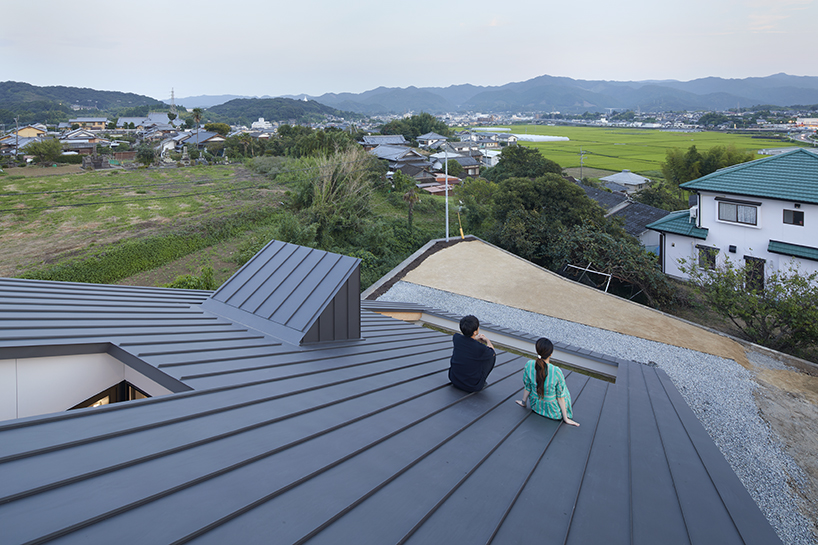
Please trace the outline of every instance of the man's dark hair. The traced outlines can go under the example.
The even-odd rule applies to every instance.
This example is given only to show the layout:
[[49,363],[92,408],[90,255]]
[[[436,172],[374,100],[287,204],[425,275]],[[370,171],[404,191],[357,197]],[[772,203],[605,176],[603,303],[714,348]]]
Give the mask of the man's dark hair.
[[463,317],[460,321],[459,326],[462,334],[470,339],[479,328],[480,324],[478,318],[472,315],[468,315]]

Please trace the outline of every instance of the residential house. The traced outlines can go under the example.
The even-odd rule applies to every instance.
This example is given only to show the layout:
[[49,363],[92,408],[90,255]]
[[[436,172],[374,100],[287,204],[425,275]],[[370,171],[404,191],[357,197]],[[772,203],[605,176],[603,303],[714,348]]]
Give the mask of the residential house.
[[[215,292],[6,279],[0,279],[0,427],[0,515],[3,543],[103,543],[112,539],[125,544],[201,542],[212,543],[517,543],[548,535],[566,543],[711,543],[780,544],[774,531],[664,371],[559,343],[554,354],[572,361],[595,362],[614,374],[608,381],[565,370],[578,429],[521,409],[512,401],[521,391],[520,371],[528,358],[499,348],[488,388],[473,394],[452,388],[446,377],[452,345],[450,335],[420,326],[431,322],[456,330],[458,318],[420,305],[359,300],[359,259],[273,241]],[[515,339],[532,352],[532,336],[482,323],[491,338]]]
[[31,138],[43,136],[47,133],[47,129],[45,125],[41,124],[33,124],[22,127],[15,131],[12,131],[12,135],[16,133],[19,137]]
[[430,167],[431,165],[427,157],[416,149],[408,147],[382,144],[370,150],[369,153],[379,158],[388,161],[390,170],[398,170],[405,165],[412,165],[420,167]]
[[392,146],[406,146],[409,144],[402,135],[365,135],[361,143],[365,151],[370,151],[381,145]]
[[652,229],[648,228],[648,225],[667,216],[667,211],[655,207],[632,201],[624,192],[613,192],[585,185],[571,178],[586,194],[590,198],[599,204],[605,211],[605,217],[621,218],[624,230],[639,241],[642,246],[655,253],[659,254],[660,237],[659,233]]
[[411,177],[415,180],[416,185],[422,187],[425,185],[437,185],[436,176],[432,173],[430,168],[415,164],[408,163],[410,164],[405,164],[399,169],[401,173]]
[[642,246],[653,253],[660,254],[660,247],[661,237],[658,232],[647,226],[667,216],[667,211],[645,204],[628,200],[626,206],[618,207],[606,215],[605,217],[622,218],[624,230],[639,241]]
[[486,149],[488,150],[482,150],[482,154],[481,161],[484,167],[493,167],[498,164],[502,154],[502,151],[496,150]]
[[763,279],[774,271],[784,270],[792,263],[805,273],[818,272],[818,159],[818,155],[800,148],[790,152],[728,167],[680,186],[687,190],[696,192],[696,205],[687,210],[672,213],[648,226],[661,234],[661,253],[663,270],[673,277],[688,278],[679,266],[681,261],[704,268],[713,268],[727,260],[748,267],[755,286],[762,286]]
[[416,140],[420,148],[433,148],[438,146],[446,142],[448,138],[434,132],[431,132],[424,134],[417,137]]
[[71,126],[75,125],[79,125],[80,128],[86,128],[92,130],[103,130],[107,128],[108,118],[82,117],[78,117],[80,118],[69,119],[69,123]]
[[[464,169],[464,176],[469,177],[475,177],[479,176],[479,170],[481,165],[480,161],[471,156],[449,155],[448,157],[448,161],[453,161],[458,163]],[[442,159],[440,154],[435,154],[436,159],[432,166],[433,170],[444,171],[446,162],[445,155]]]
[[89,130],[80,128],[67,132],[60,137],[60,142],[65,150],[72,151],[85,155],[95,153],[97,146],[110,144],[109,140],[98,136]]
[[636,174],[626,169],[619,173],[600,178],[600,181],[608,183],[614,183],[624,187],[627,193],[634,193],[648,186],[651,182],[651,180],[645,177]]
[[195,131],[183,134],[187,137],[178,142],[183,145],[189,145],[197,147],[199,149],[203,149],[209,144],[223,143],[227,138],[219,133],[201,130],[197,132]]

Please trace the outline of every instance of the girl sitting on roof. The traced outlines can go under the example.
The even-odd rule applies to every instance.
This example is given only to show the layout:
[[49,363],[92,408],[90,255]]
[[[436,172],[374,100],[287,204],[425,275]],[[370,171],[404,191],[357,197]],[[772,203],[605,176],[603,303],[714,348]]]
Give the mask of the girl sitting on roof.
[[524,408],[530,399],[531,409],[537,413],[548,418],[559,420],[573,426],[579,426],[579,424],[571,419],[573,415],[570,394],[565,384],[565,380],[561,369],[550,363],[550,358],[553,352],[553,344],[548,338],[539,338],[534,346],[539,357],[535,360],[530,360],[526,363],[523,376],[525,389],[522,400],[516,400],[517,404]]

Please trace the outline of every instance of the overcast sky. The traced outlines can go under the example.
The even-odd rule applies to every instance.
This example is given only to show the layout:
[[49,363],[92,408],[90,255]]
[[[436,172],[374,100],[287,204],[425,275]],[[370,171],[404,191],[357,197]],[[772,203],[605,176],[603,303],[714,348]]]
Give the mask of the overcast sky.
[[818,76],[818,32],[818,0],[631,0],[619,3],[608,0],[417,0],[406,2],[363,0],[222,0],[113,2],[109,0],[3,1],[0,35],[0,80],[22,81],[41,86],[62,85],[131,92],[166,100],[174,87],[176,97],[225,94],[260,96],[360,92],[378,87],[444,87],[457,84],[500,85],[546,74],[581,79],[627,80],[670,79],[685,81],[702,77],[746,78],[783,72],[801,76]]

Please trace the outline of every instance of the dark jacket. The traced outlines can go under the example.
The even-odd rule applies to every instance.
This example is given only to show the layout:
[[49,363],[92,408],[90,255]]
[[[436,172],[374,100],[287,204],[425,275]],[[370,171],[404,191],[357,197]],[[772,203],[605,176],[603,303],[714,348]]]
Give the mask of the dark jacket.
[[464,391],[471,392],[482,390],[486,385],[486,380],[495,365],[496,356],[493,349],[472,338],[468,338],[461,334],[455,333],[453,337],[453,352],[450,362],[449,379],[454,386]]

